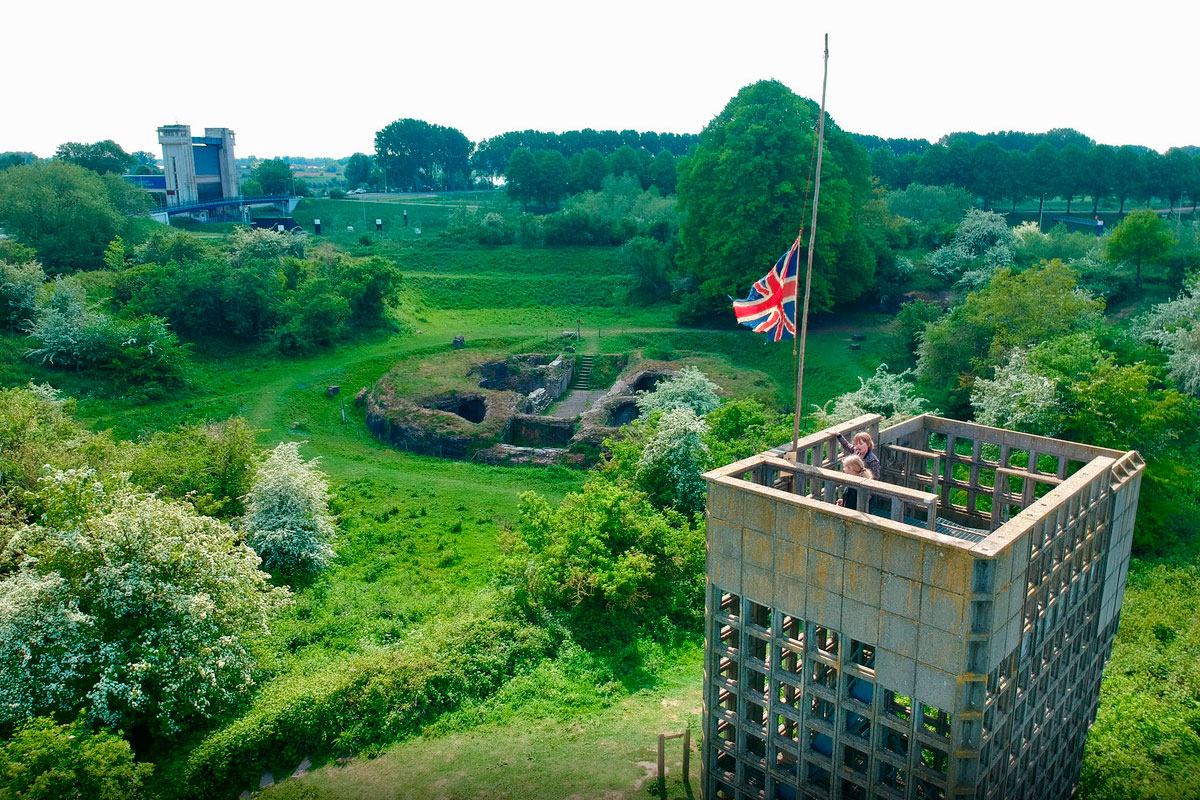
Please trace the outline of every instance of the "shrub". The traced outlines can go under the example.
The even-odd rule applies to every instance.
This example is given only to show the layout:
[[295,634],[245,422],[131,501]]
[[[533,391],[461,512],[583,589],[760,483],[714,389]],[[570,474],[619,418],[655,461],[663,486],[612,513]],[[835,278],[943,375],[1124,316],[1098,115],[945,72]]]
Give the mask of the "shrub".
[[445,625],[411,638],[421,646],[410,652],[383,650],[342,660],[318,671],[294,675],[269,683],[247,713],[209,735],[174,764],[162,766],[164,784],[184,800],[229,796],[256,783],[263,770],[282,761],[298,762],[302,757],[359,752],[377,753],[386,744],[419,731],[421,725],[466,702],[488,696],[510,679],[543,659],[551,650],[551,639],[544,629],[519,621],[486,602]]
[[252,489],[245,499],[247,512],[239,525],[246,533],[248,545],[258,553],[267,569],[292,574],[312,573],[324,569],[335,556],[331,543],[335,530],[328,508],[329,493],[325,477],[315,466],[315,461],[306,462],[299,456],[299,443],[286,441],[272,450],[257,472]]
[[127,483],[106,492],[92,470],[48,471],[38,485],[39,523],[19,529],[7,546],[26,557],[19,569],[0,580],[0,722],[11,723],[36,715],[85,707],[90,723],[135,728],[162,734],[174,734],[194,719],[214,716],[253,684],[249,638],[264,634],[270,616],[287,600],[287,590],[270,587],[253,551],[241,543],[228,525],[197,514],[191,506],[135,492]]
[[39,263],[32,261],[21,263],[11,263],[0,259],[0,328],[19,329],[30,324],[36,315],[38,296],[46,276]]
[[985,425],[1012,429],[1044,436],[1058,436],[1059,411],[1056,381],[1035,371],[1030,365],[1028,352],[1017,348],[1010,355],[1007,363],[996,369],[994,380],[977,377],[971,395],[971,404],[978,422]]
[[659,383],[653,391],[640,394],[636,402],[643,415],[655,411],[669,411],[679,408],[689,408],[698,416],[713,410],[721,403],[717,392],[721,388],[711,381],[697,367],[684,367],[674,376]]
[[887,364],[880,364],[873,375],[865,380],[860,377],[860,389],[839,396],[826,403],[824,407],[814,406],[814,418],[819,429],[846,421],[865,414],[879,414],[883,417],[881,428],[927,412],[928,401],[915,395],[915,389],[911,381],[913,373],[910,369],[900,373],[890,373]]
[[59,726],[52,718],[38,717],[22,725],[0,749],[0,798],[30,800],[137,800],[146,796],[144,784],[154,769],[152,764],[135,762],[130,745],[118,736],[107,732],[89,732],[81,720]]
[[708,426],[689,407],[678,407],[664,413],[658,423],[657,430],[645,446],[638,464],[636,479],[639,486],[658,508],[673,508],[685,514],[701,514],[705,508],[706,486],[701,474],[708,463],[709,449],[703,440]]

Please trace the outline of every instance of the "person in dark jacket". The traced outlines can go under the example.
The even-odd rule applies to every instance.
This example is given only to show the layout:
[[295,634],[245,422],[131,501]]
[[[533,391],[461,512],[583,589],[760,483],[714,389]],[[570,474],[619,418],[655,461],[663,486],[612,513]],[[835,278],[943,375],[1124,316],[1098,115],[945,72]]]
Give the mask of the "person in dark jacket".
[[882,468],[878,457],[874,450],[874,443],[872,437],[867,432],[859,432],[853,436],[853,443],[843,435],[839,433],[837,438],[845,450],[853,452],[861,458],[874,480],[881,480]]
[[[868,478],[869,474],[862,458],[857,455],[849,455],[842,462],[842,468],[844,473],[857,477]],[[837,500],[835,504],[857,511],[858,488],[852,486],[845,488],[842,498]]]

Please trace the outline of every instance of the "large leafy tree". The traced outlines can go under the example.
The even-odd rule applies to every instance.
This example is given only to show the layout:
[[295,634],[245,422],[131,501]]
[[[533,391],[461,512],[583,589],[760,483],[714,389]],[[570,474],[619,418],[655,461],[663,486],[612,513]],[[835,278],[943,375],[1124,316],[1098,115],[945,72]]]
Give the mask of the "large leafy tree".
[[[687,214],[681,229],[680,266],[694,278],[699,290],[685,299],[684,314],[696,318],[728,307],[728,296],[741,295],[787,250],[807,216],[805,198],[819,108],[777,81],[763,81],[743,88],[702,132],[699,147],[680,163],[677,189],[680,207]],[[861,234],[855,234],[851,223],[869,194],[869,164],[866,152],[829,120],[827,125],[813,283],[813,309],[828,311],[836,301],[855,299],[872,284],[874,259],[852,244],[861,244]]]
[[275,195],[290,194],[294,185],[294,179],[291,166],[280,157],[259,162],[251,172],[251,179],[256,181],[265,195]]
[[456,128],[440,126],[420,120],[407,118],[393,121],[375,134],[376,161],[386,173],[389,185],[414,190],[461,188],[469,177],[471,143],[463,133]]
[[355,153],[348,159],[345,169],[345,178],[348,185],[352,187],[357,187],[366,184],[369,180],[373,165],[371,157],[361,153]]
[[106,245],[127,228],[126,215],[139,213],[149,207],[148,193],[127,184],[118,175],[101,176],[85,168],[58,159],[11,168],[0,173],[0,224],[21,243],[33,248],[51,274],[102,267]]
[[1150,209],[1143,209],[1132,213],[1119,223],[1110,236],[1105,247],[1105,257],[1111,261],[1124,262],[1133,261],[1136,269],[1135,285],[1141,288],[1141,274],[1143,264],[1156,262],[1164,257],[1170,250],[1174,243],[1174,238],[1156,212]]
[[137,156],[127,153],[112,139],[93,143],[65,142],[56,149],[55,158],[72,163],[101,174],[115,173],[120,174],[126,172],[139,162]]

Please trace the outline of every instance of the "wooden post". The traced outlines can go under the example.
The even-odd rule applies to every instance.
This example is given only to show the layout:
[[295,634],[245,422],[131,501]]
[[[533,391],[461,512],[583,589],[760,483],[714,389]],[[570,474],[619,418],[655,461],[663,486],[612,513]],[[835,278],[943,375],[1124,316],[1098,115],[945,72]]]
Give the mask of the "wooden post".
[[665,734],[660,733],[658,737],[657,750],[657,758],[658,780],[661,782],[665,781]]
[[690,750],[690,728],[684,730],[683,739],[683,755],[682,766],[683,780],[685,785],[690,783],[689,776]]

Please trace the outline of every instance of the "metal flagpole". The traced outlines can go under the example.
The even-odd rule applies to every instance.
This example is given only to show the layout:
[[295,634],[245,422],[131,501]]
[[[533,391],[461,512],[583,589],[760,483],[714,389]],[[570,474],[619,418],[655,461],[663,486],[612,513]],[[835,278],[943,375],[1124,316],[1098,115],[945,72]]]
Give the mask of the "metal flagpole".
[[796,402],[794,416],[793,457],[798,461],[798,442],[802,407],[804,364],[808,315],[810,300],[815,239],[822,165],[826,93],[829,54],[828,43],[828,34],[825,34],[824,65],[822,96],[818,129],[818,141],[816,151],[816,172],[807,256],[807,269],[801,328],[799,359],[797,373]]

